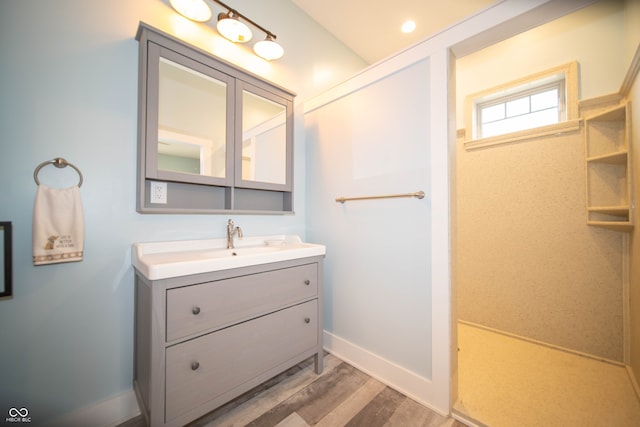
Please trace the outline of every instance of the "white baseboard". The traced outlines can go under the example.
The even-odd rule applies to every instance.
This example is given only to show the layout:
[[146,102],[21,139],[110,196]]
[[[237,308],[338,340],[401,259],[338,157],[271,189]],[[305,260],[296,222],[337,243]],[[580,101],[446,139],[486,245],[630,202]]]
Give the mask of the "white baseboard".
[[46,426],[53,427],[114,427],[140,414],[140,412],[134,390],[132,388],[111,398],[85,407],[56,419]]
[[324,348],[332,354],[390,387],[444,416],[449,416],[448,409],[439,408],[433,405],[431,397],[436,391],[431,381],[373,353],[325,330],[324,335]]

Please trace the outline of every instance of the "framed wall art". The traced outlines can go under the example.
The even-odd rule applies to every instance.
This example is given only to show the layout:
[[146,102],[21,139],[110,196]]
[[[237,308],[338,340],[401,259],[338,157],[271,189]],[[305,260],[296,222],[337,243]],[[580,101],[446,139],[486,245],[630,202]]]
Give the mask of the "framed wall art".
[[5,297],[12,297],[12,222],[0,222],[0,240],[1,244],[0,249],[0,298]]

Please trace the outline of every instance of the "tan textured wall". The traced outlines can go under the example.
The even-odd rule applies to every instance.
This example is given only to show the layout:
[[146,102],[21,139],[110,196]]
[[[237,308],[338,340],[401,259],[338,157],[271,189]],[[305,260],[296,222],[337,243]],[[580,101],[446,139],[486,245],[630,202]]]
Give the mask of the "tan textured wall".
[[[458,302],[459,318],[541,341],[610,359],[623,361],[622,233],[586,226],[584,153],[582,132],[470,151],[458,147]],[[610,95],[618,90],[629,62],[628,43],[639,31],[627,28],[633,22],[626,14],[636,0],[603,1],[458,60],[457,65],[457,116],[459,129],[464,126],[463,100],[466,95],[574,60],[580,63],[580,90],[582,99]],[[636,241],[636,255],[640,255],[640,242]]]
[[634,372],[637,381],[640,382],[640,210],[638,207],[640,203],[640,84],[636,75],[635,83],[629,97],[632,104],[632,170],[634,174],[633,180],[635,185],[632,189],[635,206],[634,213],[634,230],[631,235],[630,252],[630,282],[629,286],[630,300],[630,364]]
[[582,131],[569,134],[469,151],[458,144],[458,233],[457,247],[458,301],[459,318],[522,336],[601,357],[621,361],[623,356],[622,315],[622,233],[586,226],[584,158]]

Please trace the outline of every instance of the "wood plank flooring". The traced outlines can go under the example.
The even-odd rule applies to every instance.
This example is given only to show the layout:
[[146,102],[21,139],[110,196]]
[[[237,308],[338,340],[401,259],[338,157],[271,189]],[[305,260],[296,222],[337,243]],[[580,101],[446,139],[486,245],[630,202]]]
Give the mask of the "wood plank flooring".
[[[309,359],[190,424],[189,427],[312,427],[465,427],[461,422],[442,416],[381,383],[328,353],[325,357],[325,369],[321,375],[314,374],[313,359]],[[145,425],[141,415],[117,426],[122,427],[141,427]]]

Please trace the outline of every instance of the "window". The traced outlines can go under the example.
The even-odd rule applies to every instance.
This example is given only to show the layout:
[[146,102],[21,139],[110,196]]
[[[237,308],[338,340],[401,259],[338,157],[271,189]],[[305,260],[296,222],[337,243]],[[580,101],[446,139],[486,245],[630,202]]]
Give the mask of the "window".
[[467,98],[467,113],[471,118],[471,123],[468,123],[467,129],[472,131],[472,139],[484,139],[563,123],[577,118],[577,64],[576,62],[475,94]]
[[564,121],[564,79],[557,82],[495,100],[477,104],[478,126],[477,132],[480,138],[484,138],[522,130],[554,124]]

